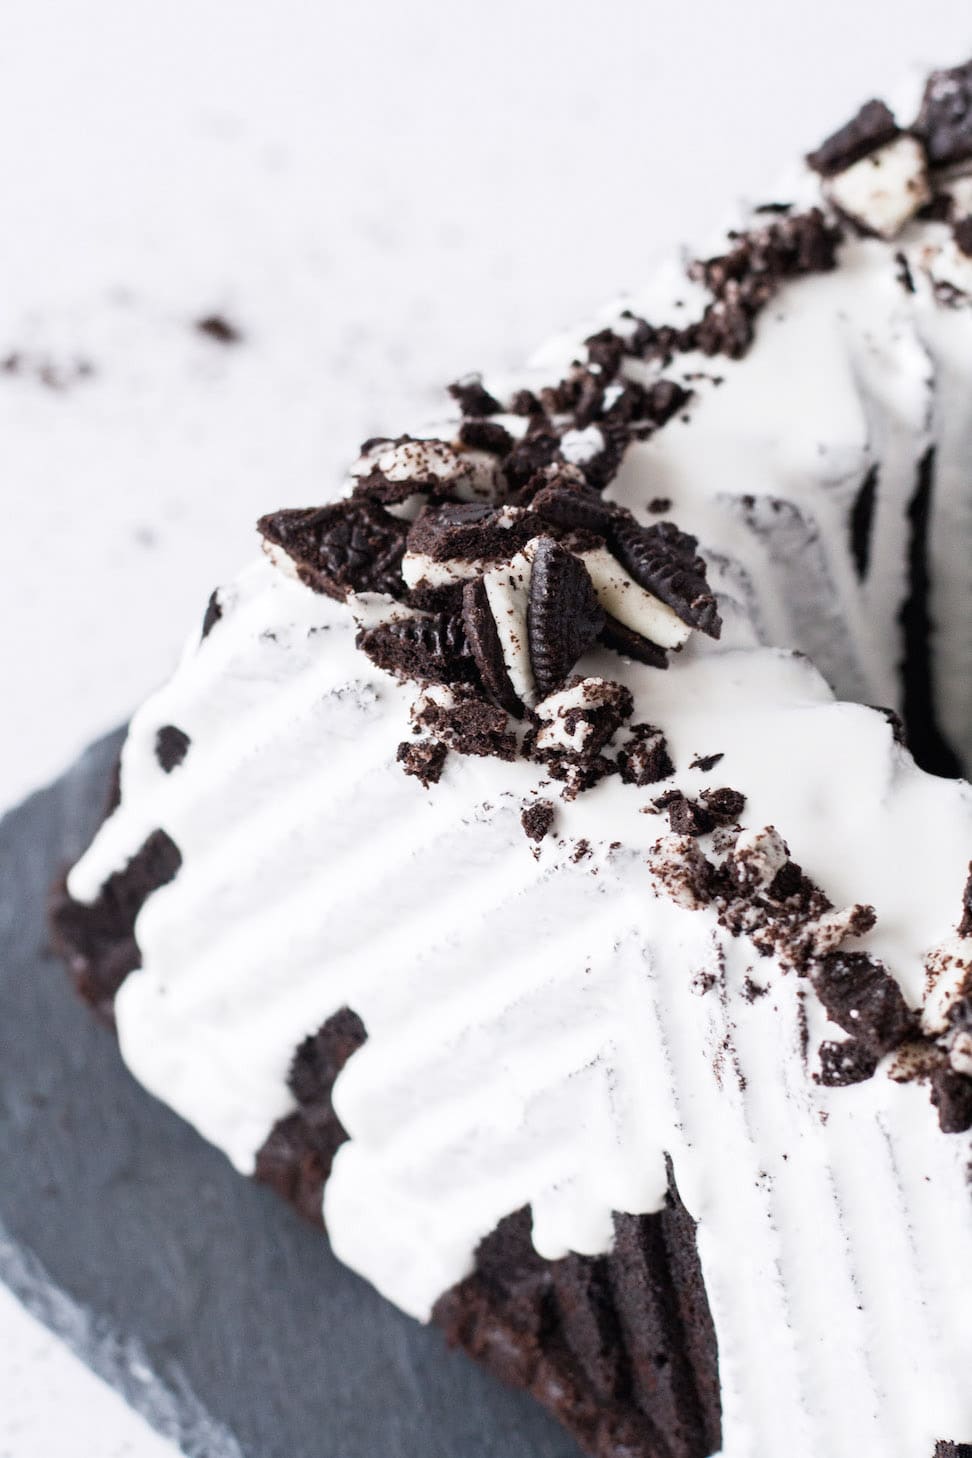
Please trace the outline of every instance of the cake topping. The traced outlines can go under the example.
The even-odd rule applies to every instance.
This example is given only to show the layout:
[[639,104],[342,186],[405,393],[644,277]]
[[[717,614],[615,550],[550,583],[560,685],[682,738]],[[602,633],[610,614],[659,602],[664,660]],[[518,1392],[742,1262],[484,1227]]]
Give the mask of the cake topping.
[[808,165],[823,176],[829,177],[841,172],[891,141],[898,135],[899,129],[892,113],[883,101],[874,99],[866,103],[853,118],[828,137],[807,159]]
[[936,166],[950,165],[972,159],[972,61],[957,68],[933,72],[927,83],[919,115],[914,125],[914,131],[924,140],[930,161]]
[[555,816],[555,808],[552,802],[540,799],[524,807],[521,814],[521,822],[524,832],[529,839],[537,843],[543,840],[552,827]]
[[302,583],[341,601],[351,592],[370,591],[401,595],[402,587],[400,571],[405,544],[405,526],[373,502],[351,499],[316,508],[282,510],[262,517],[257,526],[269,547],[286,554]]
[[378,667],[399,677],[434,683],[452,683],[470,681],[476,674],[460,616],[454,614],[437,613],[411,617],[360,630],[357,639],[358,645]]
[[411,719],[417,731],[426,733],[439,743],[466,755],[492,756],[509,761],[517,756],[517,740],[511,729],[510,718],[504,710],[486,701],[471,686],[460,684],[433,684],[426,687],[412,706]]
[[903,134],[878,150],[871,153],[830,179],[828,187],[829,196],[840,212],[868,231],[886,239],[893,239],[901,229],[931,198],[925,152],[920,142],[913,136]]
[[501,412],[501,405],[484,387],[480,375],[471,374],[448,386],[449,393],[458,403],[464,415],[471,417],[485,417]]
[[827,1087],[843,1087],[865,1081],[874,1075],[877,1066],[878,1058],[872,1050],[859,1040],[852,1038],[844,1041],[825,1041],[821,1043],[818,1052],[820,1067],[815,1077],[818,1082]]
[[897,983],[878,962],[865,953],[844,950],[831,952],[821,958],[810,974],[813,985],[830,1019],[854,1037],[878,1058],[888,1052],[914,1033],[914,1018],[906,1004]]
[[171,724],[162,726],[156,733],[155,752],[158,762],[165,773],[169,773],[184,761],[192,740],[183,730]]
[[447,756],[447,745],[430,739],[429,740],[405,741],[399,744],[395,758],[406,774],[418,778],[424,787],[428,788],[440,779]]
[[582,562],[548,536],[540,536],[535,542],[530,581],[527,620],[529,650],[537,691],[542,698],[551,693],[562,683],[578,659],[595,641],[603,623],[603,614],[598,605],[588,572]]
[[622,781],[641,787],[660,782],[674,774],[675,769],[663,731],[649,724],[642,723],[630,726],[630,735],[617,753],[617,764]]

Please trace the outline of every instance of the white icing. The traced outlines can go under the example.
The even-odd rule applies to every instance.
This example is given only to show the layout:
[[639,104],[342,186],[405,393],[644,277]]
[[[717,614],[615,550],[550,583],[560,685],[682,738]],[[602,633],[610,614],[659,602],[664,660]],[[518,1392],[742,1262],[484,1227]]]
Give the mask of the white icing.
[[483,578],[489,608],[494,620],[508,674],[515,694],[524,705],[533,706],[538,699],[529,650],[527,618],[533,547],[532,541],[508,563],[486,572]]
[[[354,650],[351,614],[261,561],[220,594],[223,616],[202,644],[193,639],[173,680],[135,714],[122,759],[122,802],[69,877],[71,894],[88,901],[157,826],[171,834],[184,858],[176,879],[149,898],[135,927],[144,965],[124,982],[116,1004],[122,1054],[140,1080],[248,1171],[272,1124],[294,1108],[285,1077],[295,1045],[344,1004],[362,1016],[369,1038],[337,1078],[334,1107],[349,1134],[327,1186],[324,1209],[336,1253],[407,1310],[425,1318],[438,1295],[470,1270],[476,1243],[513,1209],[532,1204],[536,1248],[549,1257],[609,1248],[612,1210],[654,1211],[664,1196],[666,1151],[698,1228],[699,1252],[719,1343],[725,1458],[926,1458],[938,1438],[972,1435],[972,1309],[960,1275],[972,1268],[967,1138],[940,1135],[926,1090],[879,1075],[853,1088],[820,1088],[800,1056],[801,980],[721,928],[713,909],[667,891],[697,843],[670,835],[645,792],[611,778],[557,810],[556,830],[532,854],[518,821],[522,803],[553,793],[539,766],[450,755],[441,783],[426,791],[394,762],[414,695]],[[735,858],[766,885],[789,850],[837,906],[874,905],[878,921],[858,944],[885,961],[912,1008],[924,1004],[929,953],[954,937],[972,844],[972,790],[919,773],[880,714],[835,698],[808,660],[756,641],[802,649],[846,698],[897,705],[910,502],[921,457],[937,448],[935,509],[929,540],[942,722],[954,745],[972,761],[971,420],[967,406],[972,311],[944,307],[920,271],[914,296],[897,282],[896,248],[917,263],[942,230],[915,223],[894,243],[848,241],[837,272],[789,284],[759,321],[756,345],[742,362],[679,359],[670,374],[718,373],[720,387],[698,383],[692,411],[631,448],[609,495],[639,513],[659,494],[709,555],[727,626],[720,645],[694,635],[663,673],[596,651],[577,672],[625,682],[636,698],[634,720],[662,727],[685,794],[723,783],[746,794]],[[536,702],[525,638],[529,551],[484,578],[514,689]],[[870,570],[859,582],[849,551],[848,512],[871,466],[879,466]],[[698,298],[673,266],[631,308],[659,321]],[[178,775],[165,776],[154,755],[155,733],[169,722],[192,740]],[[533,389],[578,354],[575,334],[522,382]],[[837,1033],[812,995],[804,1001],[810,1048]],[[817,923],[822,946],[847,931],[840,914]],[[724,754],[710,774],[689,767],[696,754]],[[944,983],[927,1015],[941,1020],[950,994]],[[956,1068],[971,1056],[960,1037],[949,1048]],[[744,994],[750,975],[769,990],[754,1002]]]
[[567,430],[561,438],[561,454],[568,463],[574,465],[582,465],[593,459],[605,449],[605,442],[601,430],[593,425],[580,430]]
[[913,136],[903,134],[830,179],[828,191],[833,202],[844,212],[884,238],[893,239],[905,224],[931,197],[923,147]]
[[425,553],[405,552],[402,563],[402,576],[407,586],[413,588],[420,585],[431,588],[448,586],[477,577],[486,570],[487,563],[480,559],[454,559],[438,560]]

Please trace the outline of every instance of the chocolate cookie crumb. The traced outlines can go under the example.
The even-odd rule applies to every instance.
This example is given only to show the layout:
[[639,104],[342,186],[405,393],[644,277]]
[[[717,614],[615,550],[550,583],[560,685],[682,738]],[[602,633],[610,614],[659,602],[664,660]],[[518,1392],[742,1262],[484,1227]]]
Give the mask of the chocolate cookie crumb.
[[448,386],[448,392],[456,400],[465,416],[474,417],[485,417],[502,412],[501,404],[484,388],[480,375],[469,375]]
[[674,767],[663,731],[649,724],[643,723],[631,726],[630,737],[617,753],[617,761],[622,781],[641,787],[662,781],[674,773]]
[[820,1069],[814,1076],[816,1082],[827,1087],[845,1087],[864,1081],[872,1077],[877,1067],[878,1057],[859,1040],[852,1038],[845,1041],[826,1041],[821,1043],[819,1049]]
[[671,498],[665,497],[655,497],[650,500],[647,505],[647,510],[652,514],[657,515],[661,515],[670,511],[672,507],[672,502]]
[[883,101],[871,100],[864,105],[855,116],[826,139],[817,150],[807,156],[808,166],[827,178],[841,172],[893,140],[900,132],[893,114]]
[[238,344],[242,341],[243,337],[242,331],[224,316],[217,313],[202,317],[196,321],[195,327],[198,332],[218,343],[226,346]]
[[955,1072],[947,1067],[940,1067],[931,1076],[931,1101],[938,1111],[940,1129],[945,1133],[964,1133],[972,1128],[972,1079]]
[[348,499],[319,508],[287,509],[261,517],[256,526],[266,541],[287,554],[305,585],[341,601],[351,592],[370,591],[402,596],[401,563],[405,548],[406,526],[376,503],[363,499]]
[[830,1019],[855,1037],[876,1056],[882,1056],[907,1038],[914,1030],[914,1019],[897,984],[880,963],[866,953],[851,951],[834,951],[822,957],[811,972],[812,983]]
[[218,597],[218,590],[214,590],[211,594],[206,607],[201,630],[201,639],[205,639],[222,616],[222,609]]
[[708,772],[716,766],[724,757],[724,752],[717,752],[712,754],[703,756],[695,755],[690,763],[690,768],[699,770],[703,772]]
[[955,224],[953,231],[957,247],[967,257],[972,257],[972,217],[966,217]]
[[426,789],[440,779],[448,752],[445,745],[437,741],[421,740],[419,741],[405,741],[399,744],[396,755],[397,762],[401,764],[406,774],[418,778]]
[[527,837],[537,843],[541,842],[551,829],[555,815],[555,808],[552,802],[545,800],[538,800],[524,808],[521,814],[521,824]]
[[190,737],[181,729],[173,725],[164,725],[157,731],[155,743],[155,754],[158,762],[165,773],[169,773],[184,761],[190,745]]
[[716,789],[706,789],[701,792],[700,798],[709,814],[716,824],[727,825],[737,822],[746,802],[743,794],[731,788],[718,788]]
[[932,72],[927,83],[920,111],[912,130],[924,141],[931,163],[937,166],[950,165],[972,158],[972,60],[957,68]]

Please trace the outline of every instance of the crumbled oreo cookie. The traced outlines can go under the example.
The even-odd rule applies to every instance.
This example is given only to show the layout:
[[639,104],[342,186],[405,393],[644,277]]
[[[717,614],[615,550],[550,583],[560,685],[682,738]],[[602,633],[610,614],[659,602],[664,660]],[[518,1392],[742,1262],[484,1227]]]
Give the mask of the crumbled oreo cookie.
[[508,559],[521,549],[536,533],[540,526],[539,517],[527,511],[498,508],[486,503],[464,502],[430,506],[424,509],[408,530],[406,546],[409,554],[420,554],[438,562],[449,561],[471,562]]
[[243,338],[242,331],[223,315],[215,313],[202,317],[196,321],[195,326],[197,331],[213,341],[223,345],[233,345],[241,342]]
[[535,542],[530,580],[527,619],[530,660],[539,696],[544,699],[562,684],[579,658],[596,640],[604,621],[588,572],[581,562],[551,537],[543,536]]
[[823,956],[811,971],[811,981],[829,1018],[877,1056],[881,1057],[914,1033],[915,1021],[896,982],[879,962],[866,953],[853,951],[836,951]]
[[643,527],[627,512],[612,521],[609,540],[612,552],[637,584],[669,606],[683,622],[717,639],[721,631],[721,621],[716,602],[705,578],[705,565],[697,555],[697,540],[667,521]]
[[501,424],[482,418],[471,418],[463,421],[459,431],[459,441],[468,448],[483,451],[501,457],[507,456],[514,446],[514,437]]
[[406,525],[372,502],[352,498],[318,508],[282,510],[262,517],[256,525],[266,541],[288,555],[301,581],[314,590],[343,601],[350,592],[377,592],[402,597],[401,565],[406,535]]
[[957,929],[959,937],[972,937],[972,863],[970,863],[968,875],[963,894],[961,914]]
[[658,669],[666,669],[668,665],[668,657],[665,650],[609,614],[605,614],[605,620],[600,636],[601,643],[622,656]]
[[724,752],[718,752],[713,754],[703,756],[699,755],[694,756],[689,767],[706,773],[712,770],[724,757]]
[[528,435],[514,446],[513,450],[504,459],[503,468],[510,490],[515,491],[525,486],[535,473],[558,459],[560,451],[560,443],[558,437],[542,429]]
[[851,1038],[844,1041],[823,1041],[819,1048],[819,1070],[814,1076],[816,1081],[825,1087],[842,1087],[857,1084],[872,1077],[877,1067],[878,1059],[874,1051],[857,1039]]
[[865,104],[855,116],[831,135],[806,159],[810,167],[822,176],[829,177],[844,170],[894,139],[900,131],[893,114],[883,101],[871,100]]
[[585,340],[589,361],[598,367],[605,382],[611,379],[619,370],[625,351],[625,341],[610,328],[605,328]]
[[462,619],[469,650],[474,660],[483,686],[491,699],[516,718],[521,716],[523,707],[513,687],[506,664],[502,646],[490,606],[484,582],[481,577],[465,584],[462,599]]
[[960,1134],[972,1130],[972,1079],[944,1066],[935,1071],[931,1077],[931,1100],[938,1112],[939,1124],[942,1132]]
[[568,531],[579,530],[591,532],[606,538],[620,509],[605,501],[576,468],[560,469],[552,468],[538,474],[530,484],[531,488],[538,486],[530,501],[530,507],[545,523]]
[[531,746],[535,757],[541,760],[569,758],[586,762],[592,761],[609,742],[633,711],[633,698],[628,687],[610,680],[577,677],[568,681],[560,691],[544,699],[536,708],[535,715],[538,726]]
[[521,814],[521,822],[525,835],[531,840],[537,843],[541,842],[551,830],[555,816],[555,808],[552,802],[545,800],[538,800],[524,807]]
[[918,117],[912,129],[924,142],[930,162],[936,166],[952,165],[972,158],[972,60],[959,67],[933,72],[927,83]]
[[671,776],[675,770],[663,732],[654,726],[644,723],[631,726],[630,736],[618,751],[616,758],[620,775],[623,782],[641,787],[660,782]]
[[954,224],[953,233],[957,247],[964,256],[972,258],[972,217],[966,217]]
[[496,757],[506,761],[515,760],[518,750],[517,737],[511,732],[509,717],[505,710],[483,699],[470,685],[433,685],[426,689],[413,706],[411,716],[416,729],[462,754],[484,757]]
[[718,825],[730,825],[737,822],[746,803],[744,794],[730,788],[715,788],[701,791],[700,799],[711,818]]
[[732,358],[742,358],[753,340],[755,319],[786,280],[811,273],[832,271],[841,232],[827,220],[818,208],[790,216],[737,236],[729,253],[693,263],[689,276],[708,287],[715,297],[699,324],[691,326],[678,339],[682,349],[699,349],[711,356],[722,352]]
[[201,639],[205,639],[222,617],[222,608],[218,598],[218,589],[212,592],[207,603],[201,630]]
[[385,623],[358,632],[356,643],[380,669],[402,678],[434,683],[472,682],[476,676],[475,663],[470,651],[460,615],[438,613]]
[[670,830],[676,835],[696,838],[709,833],[715,828],[716,821],[705,807],[690,799],[680,790],[670,790],[653,802],[655,808],[667,812]]
[[440,742],[428,740],[417,740],[400,742],[395,758],[408,775],[418,778],[427,789],[440,779],[448,753],[447,746]]
[[157,732],[155,742],[155,753],[157,761],[165,773],[170,773],[183,762],[188,752],[191,742],[189,735],[176,726],[169,724],[161,727]]
[[480,375],[470,375],[449,385],[448,392],[456,400],[465,416],[482,418],[502,412],[502,405],[484,388]]

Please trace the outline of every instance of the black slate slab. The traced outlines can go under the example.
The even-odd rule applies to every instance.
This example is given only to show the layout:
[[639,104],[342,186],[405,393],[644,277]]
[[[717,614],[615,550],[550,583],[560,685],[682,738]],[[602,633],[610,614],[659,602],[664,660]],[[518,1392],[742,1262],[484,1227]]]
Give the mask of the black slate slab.
[[101,818],[119,735],[95,744],[66,776],[0,821],[0,1279],[187,1453],[207,1458],[578,1458],[575,1445],[523,1396],[507,1391],[461,1356],[447,1352],[439,1334],[410,1321],[334,1260],[323,1237],[301,1223],[270,1194],[238,1176],[220,1154],[136,1085],[122,1065],[114,1040],[76,1000],[59,962],[46,950],[45,898],[53,876],[81,852]]

